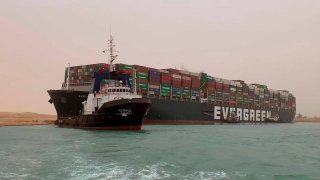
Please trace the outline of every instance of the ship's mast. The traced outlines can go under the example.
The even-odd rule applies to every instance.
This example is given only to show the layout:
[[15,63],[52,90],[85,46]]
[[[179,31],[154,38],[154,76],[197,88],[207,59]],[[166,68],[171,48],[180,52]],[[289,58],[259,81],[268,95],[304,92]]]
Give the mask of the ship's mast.
[[70,62],[68,62],[67,75],[66,89],[67,90],[69,90],[69,86],[70,76]]
[[112,72],[113,70],[113,66],[112,64],[114,60],[115,62],[115,59],[118,55],[113,54],[117,51],[115,51],[115,46],[113,42],[113,37],[114,36],[110,35],[110,38],[108,42],[109,48],[109,54],[110,52],[109,57],[110,55],[109,59],[109,63],[110,67],[109,68],[109,72]]
[[108,41],[108,49],[103,51],[103,53],[106,53],[106,51],[109,51],[109,79],[108,84],[110,87],[110,79],[111,79],[110,77],[111,73],[113,70],[113,61],[115,61],[115,59],[118,55],[113,54],[118,51],[115,51],[115,46],[113,42],[113,37],[110,32],[110,39]]

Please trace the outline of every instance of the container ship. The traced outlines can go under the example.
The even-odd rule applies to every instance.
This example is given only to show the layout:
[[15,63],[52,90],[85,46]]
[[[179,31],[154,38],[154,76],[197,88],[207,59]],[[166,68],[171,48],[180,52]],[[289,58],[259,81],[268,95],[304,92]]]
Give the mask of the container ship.
[[57,120],[79,115],[82,110],[82,104],[87,98],[90,93],[105,93],[101,86],[108,83],[108,79],[102,79],[97,83],[95,76],[96,72],[105,73],[121,73],[129,75],[128,83],[133,91],[152,102],[144,120],[144,124],[205,124],[228,123],[265,123],[269,122],[278,123],[289,123],[294,119],[296,112],[296,97],[286,90],[273,90],[262,84],[249,84],[242,80],[229,80],[212,76],[206,73],[197,73],[172,68],[164,69],[153,68],[140,65],[98,63],[78,66],[66,67],[64,81],[60,90],[48,90],[50,98],[49,102],[54,104],[57,114]]

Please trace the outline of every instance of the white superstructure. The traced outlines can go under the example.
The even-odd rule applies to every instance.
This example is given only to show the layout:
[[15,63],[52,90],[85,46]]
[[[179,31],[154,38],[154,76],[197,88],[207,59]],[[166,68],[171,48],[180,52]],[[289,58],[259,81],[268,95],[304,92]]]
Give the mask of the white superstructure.
[[106,83],[101,89],[99,93],[90,93],[88,96],[87,100],[82,103],[83,105],[83,114],[87,115],[88,114],[93,114],[98,110],[99,110],[102,105],[108,102],[123,99],[127,99],[129,100],[135,98],[143,98],[141,97],[143,96],[132,93],[131,89],[127,86],[119,85],[115,86],[115,85],[110,86]]

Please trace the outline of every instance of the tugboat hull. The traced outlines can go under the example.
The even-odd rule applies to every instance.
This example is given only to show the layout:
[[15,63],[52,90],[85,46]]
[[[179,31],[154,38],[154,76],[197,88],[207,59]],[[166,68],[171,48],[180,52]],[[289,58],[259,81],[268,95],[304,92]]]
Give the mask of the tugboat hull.
[[56,123],[59,127],[70,128],[92,129],[103,130],[141,130],[143,123],[144,118],[150,106],[150,100],[143,98],[138,98],[134,99],[125,99],[117,100],[105,103],[96,113],[92,114],[88,114],[64,118],[59,118]]

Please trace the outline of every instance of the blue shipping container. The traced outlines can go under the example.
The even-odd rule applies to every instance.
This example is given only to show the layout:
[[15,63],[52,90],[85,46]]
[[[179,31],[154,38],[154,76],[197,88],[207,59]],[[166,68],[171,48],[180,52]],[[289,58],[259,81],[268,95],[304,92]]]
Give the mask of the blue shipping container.
[[156,70],[149,70],[149,74],[152,75],[159,75],[160,77],[160,72]]
[[171,87],[171,83],[161,83],[161,86],[164,87]]
[[179,94],[180,96],[181,92],[181,88],[172,88],[172,93],[175,94]]

